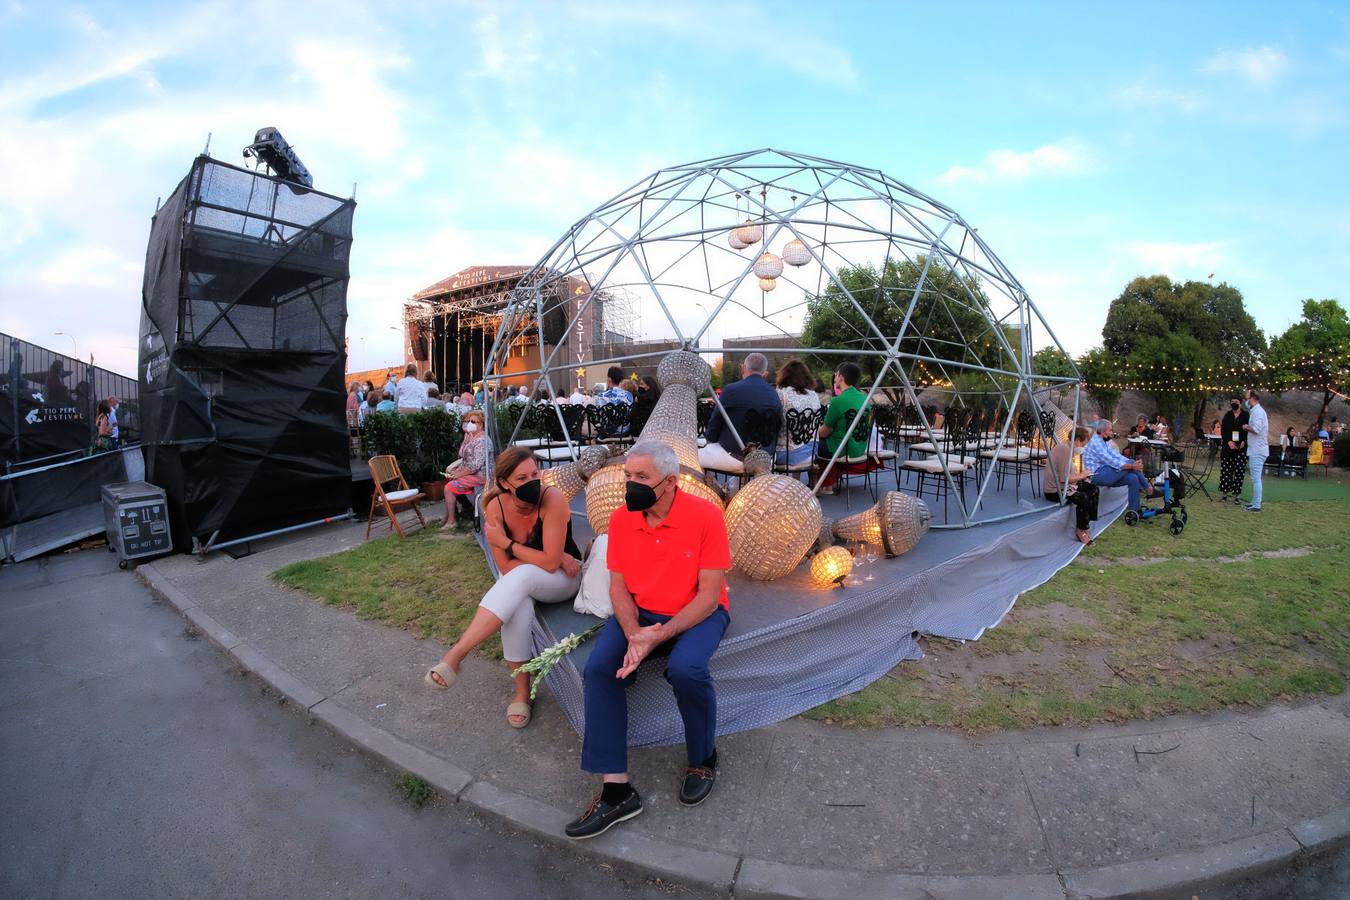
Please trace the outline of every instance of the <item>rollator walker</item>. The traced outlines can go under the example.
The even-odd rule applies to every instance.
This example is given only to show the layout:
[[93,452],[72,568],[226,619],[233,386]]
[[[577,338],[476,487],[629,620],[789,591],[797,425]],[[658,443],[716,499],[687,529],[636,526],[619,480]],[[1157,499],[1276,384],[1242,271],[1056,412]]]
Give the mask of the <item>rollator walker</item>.
[[1185,495],[1185,481],[1179,465],[1184,458],[1183,452],[1175,447],[1168,446],[1161,449],[1159,454],[1162,464],[1161,471],[1152,481],[1162,492],[1162,507],[1141,504],[1141,510],[1125,510],[1124,519],[1127,526],[1134,527],[1141,522],[1147,522],[1157,517],[1171,514],[1169,529],[1174,536],[1180,535],[1184,530],[1188,517],[1185,507],[1181,502]]

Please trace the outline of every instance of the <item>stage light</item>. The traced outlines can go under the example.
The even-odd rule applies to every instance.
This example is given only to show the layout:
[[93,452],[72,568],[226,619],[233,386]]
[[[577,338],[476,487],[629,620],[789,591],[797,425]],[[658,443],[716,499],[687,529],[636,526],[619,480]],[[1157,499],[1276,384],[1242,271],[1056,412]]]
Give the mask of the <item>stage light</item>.
[[810,574],[812,582],[819,587],[841,586],[853,569],[853,557],[845,547],[835,546],[822,550],[813,557],[810,566]]
[[313,181],[312,177],[291,146],[276,128],[270,126],[259,129],[255,135],[254,142],[243,149],[243,157],[248,158],[256,158],[264,164],[279,178],[312,189]]

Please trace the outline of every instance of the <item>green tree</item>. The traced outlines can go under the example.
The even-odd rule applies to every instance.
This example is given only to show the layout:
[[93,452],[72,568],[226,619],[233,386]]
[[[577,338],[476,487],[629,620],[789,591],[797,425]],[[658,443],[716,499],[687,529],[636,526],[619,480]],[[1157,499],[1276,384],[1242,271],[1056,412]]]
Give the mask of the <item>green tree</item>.
[[1086,392],[1097,405],[1105,418],[1111,419],[1121,396],[1121,390],[1113,385],[1119,383],[1121,376],[1119,361],[1116,357],[1100,346],[1087,351],[1076,361],[1086,383]]
[[[1163,383],[1150,392],[1168,416],[1189,412],[1193,428],[1201,428],[1208,400],[1213,396],[1212,381],[1199,373],[1222,366],[1249,371],[1257,365],[1266,350],[1265,337],[1245,308],[1241,292],[1231,285],[1192,281],[1174,284],[1165,274],[1134,278],[1110,305],[1103,331],[1103,347],[1136,377],[1143,373],[1145,380]],[[1173,375],[1180,369],[1186,375]]]
[[1057,347],[1043,347],[1033,353],[1032,362],[1032,368],[1035,373],[1054,377],[1072,377],[1074,373],[1073,367],[1067,355]]
[[1350,353],[1350,324],[1345,310],[1336,299],[1317,300],[1305,299],[1302,306],[1302,318],[1282,334],[1272,339],[1268,356],[1270,365],[1275,368],[1275,383],[1297,383],[1322,387],[1323,399],[1317,422],[1317,428],[1323,427],[1327,409],[1336,392],[1350,393],[1350,368],[1345,360]]
[[[832,281],[821,294],[809,298],[802,333],[802,346],[867,351],[886,350],[904,328],[899,350],[925,357],[1007,369],[1015,368],[1002,349],[988,313],[988,300],[975,280],[961,276],[935,258],[923,273],[927,258],[921,255],[914,260],[888,260],[881,271],[870,265],[840,268],[836,273],[845,290]],[[903,364],[911,380],[952,379],[964,369],[933,362]],[[855,358],[868,382],[876,379],[885,361],[881,357],[861,355]],[[911,315],[905,318],[922,274],[923,284]],[[880,338],[859,311],[859,306],[880,332]],[[886,382],[898,384],[899,378],[891,375]]]

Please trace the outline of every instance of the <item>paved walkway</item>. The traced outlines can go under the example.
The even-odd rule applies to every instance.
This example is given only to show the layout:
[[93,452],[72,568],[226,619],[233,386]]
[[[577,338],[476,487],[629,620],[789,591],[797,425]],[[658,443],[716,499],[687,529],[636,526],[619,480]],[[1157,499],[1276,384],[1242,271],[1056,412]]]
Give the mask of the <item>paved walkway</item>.
[[[719,740],[721,776],[711,801],[690,811],[674,798],[683,748],[661,748],[633,754],[633,776],[647,806],[644,816],[574,850],[746,896],[954,897],[1185,896],[1259,876],[1263,889],[1291,883],[1334,856],[1344,862],[1350,830],[1350,697],[1340,696],[1296,707],[1102,727],[1043,729],[973,738],[938,729],[840,730],[799,719]],[[361,543],[364,525],[344,523],[261,545],[252,556],[171,557],[140,567],[140,575],[218,645],[326,724],[390,763],[419,773],[451,796],[560,843],[562,825],[585,806],[596,786],[578,767],[580,741],[544,691],[529,729],[513,731],[503,717],[509,686],[500,666],[474,656],[452,692],[431,692],[420,680],[445,647],[366,620],[271,583],[269,574],[289,562],[327,555]]]
[[0,883],[0,898],[319,898],[464,898],[470,900],[579,897],[670,900],[668,886],[600,869],[457,804],[435,801],[418,810],[396,793],[393,771],[322,728],[318,729],[237,668],[102,550],[88,550],[0,568]]

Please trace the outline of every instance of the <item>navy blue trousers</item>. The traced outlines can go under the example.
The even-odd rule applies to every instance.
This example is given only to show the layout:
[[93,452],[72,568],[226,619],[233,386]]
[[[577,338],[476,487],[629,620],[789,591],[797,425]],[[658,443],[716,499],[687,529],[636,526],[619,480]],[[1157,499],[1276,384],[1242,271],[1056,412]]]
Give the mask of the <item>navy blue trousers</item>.
[[[626,688],[636,681],[636,672],[621,680],[614,675],[621,668],[629,644],[618,622],[611,617],[599,633],[584,671],[585,727],[581,765],[584,771],[601,774],[619,774],[628,772],[627,747],[628,714]],[[719,605],[706,619],[653,650],[651,656],[669,653],[664,677],[672,686],[685,729],[689,765],[702,765],[715,751],[716,715],[715,688],[708,665],[730,621],[727,611]],[[673,617],[638,610],[638,625],[645,626],[667,622]]]

